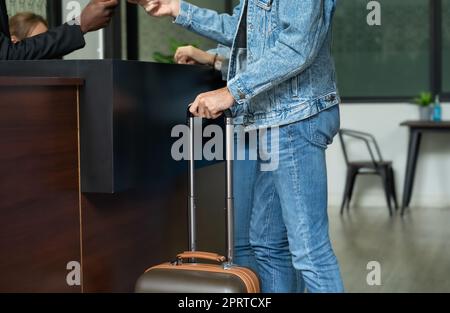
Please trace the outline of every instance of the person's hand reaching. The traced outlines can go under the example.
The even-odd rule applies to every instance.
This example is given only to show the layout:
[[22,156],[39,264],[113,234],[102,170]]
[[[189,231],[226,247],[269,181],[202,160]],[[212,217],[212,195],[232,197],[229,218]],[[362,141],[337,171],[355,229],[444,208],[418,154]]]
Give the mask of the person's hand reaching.
[[87,33],[93,31],[106,27],[109,23],[113,15],[114,11],[118,4],[118,0],[91,0],[88,4],[83,10],[80,17],[80,26],[83,33]]
[[208,65],[213,66],[216,58],[216,55],[211,54],[195,47],[191,46],[186,46],[182,47],[179,47],[176,52],[174,57],[174,61],[178,64],[195,64]]
[[169,16],[176,17],[179,15],[180,5],[180,0],[127,0],[131,3],[137,4],[143,7],[147,13],[151,16],[158,17]]

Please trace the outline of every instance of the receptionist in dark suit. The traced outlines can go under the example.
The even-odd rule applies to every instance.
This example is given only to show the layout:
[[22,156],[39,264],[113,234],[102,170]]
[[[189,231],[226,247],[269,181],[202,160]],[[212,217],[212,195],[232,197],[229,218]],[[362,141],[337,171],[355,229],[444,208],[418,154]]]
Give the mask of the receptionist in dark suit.
[[30,38],[25,39],[17,43],[12,43],[9,28],[9,24],[5,0],[0,0],[0,60],[24,60],[51,59],[61,57],[85,46],[84,34],[100,29],[107,26],[113,14],[115,8],[118,4],[118,0],[91,0],[89,4],[85,7],[79,19],[70,23],[66,23],[47,32]]

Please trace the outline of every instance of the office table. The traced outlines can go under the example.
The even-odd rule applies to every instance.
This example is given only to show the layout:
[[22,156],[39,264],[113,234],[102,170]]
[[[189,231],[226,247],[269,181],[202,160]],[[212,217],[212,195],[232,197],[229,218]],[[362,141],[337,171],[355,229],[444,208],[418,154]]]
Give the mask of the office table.
[[404,181],[404,188],[402,206],[401,214],[403,215],[405,211],[409,206],[411,200],[417,163],[423,133],[448,132],[450,135],[450,121],[435,122],[431,121],[406,121],[400,124],[401,126],[405,126],[409,128],[409,144],[405,178]]

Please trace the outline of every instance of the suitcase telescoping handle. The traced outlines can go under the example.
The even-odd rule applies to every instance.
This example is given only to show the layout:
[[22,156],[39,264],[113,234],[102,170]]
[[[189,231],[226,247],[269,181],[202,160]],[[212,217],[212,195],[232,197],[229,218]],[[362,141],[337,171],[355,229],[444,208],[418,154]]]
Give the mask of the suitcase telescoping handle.
[[[230,110],[226,110],[224,113],[225,121],[225,146],[226,150],[225,155],[226,193],[226,230],[227,260],[229,265],[233,264],[234,258],[234,208],[233,185],[233,157],[234,152],[233,145],[234,134],[232,114]],[[189,246],[191,251],[197,251],[197,245],[196,201],[195,178],[195,155],[194,151],[195,137],[194,133],[195,125],[195,118],[188,109],[188,124],[190,128],[189,147],[189,179],[188,183],[189,189],[189,201],[188,205],[189,211]]]

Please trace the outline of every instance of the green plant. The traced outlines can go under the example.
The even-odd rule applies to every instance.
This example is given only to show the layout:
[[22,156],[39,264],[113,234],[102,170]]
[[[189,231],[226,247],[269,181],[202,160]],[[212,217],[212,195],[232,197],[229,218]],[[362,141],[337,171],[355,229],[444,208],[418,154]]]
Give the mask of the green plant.
[[426,107],[430,106],[433,102],[433,98],[432,93],[428,92],[421,92],[418,97],[414,99],[414,103],[422,107]]
[[171,38],[169,40],[169,54],[165,54],[160,52],[154,52],[152,57],[155,62],[170,64],[174,64],[175,63],[174,58],[176,52],[179,47],[190,45],[197,47],[197,45],[178,41],[177,39]]

